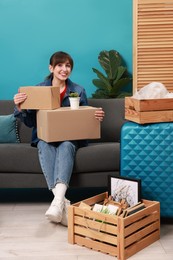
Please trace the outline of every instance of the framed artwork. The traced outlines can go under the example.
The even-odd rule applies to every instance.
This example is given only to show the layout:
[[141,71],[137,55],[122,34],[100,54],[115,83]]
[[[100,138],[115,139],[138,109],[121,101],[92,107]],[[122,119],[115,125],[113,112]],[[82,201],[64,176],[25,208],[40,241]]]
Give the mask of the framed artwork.
[[119,202],[120,202],[123,200],[124,200],[129,204],[127,205],[132,206],[136,204],[141,201],[141,180],[139,179],[134,179],[123,177],[108,176],[109,180],[108,189],[109,195],[111,195],[112,196],[114,201]]

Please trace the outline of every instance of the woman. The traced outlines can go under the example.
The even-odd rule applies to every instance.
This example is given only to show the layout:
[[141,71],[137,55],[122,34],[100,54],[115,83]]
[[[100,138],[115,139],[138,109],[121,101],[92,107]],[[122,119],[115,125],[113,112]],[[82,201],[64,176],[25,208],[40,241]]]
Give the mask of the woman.
[[[36,110],[21,110],[20,105],[27,97],[25,93],[19,93],[14,96],[15,110],[14,115],[19,118],[29,127],[33,127],[32,138],[32,146],[38,147],[39,159],[41,167],[47,183],[48,187],[54,193],[54,198],[49,208],[45,214],[49,220],[57,223],[61,222],[63,225],[67,225],[67,207],[70,203],[65,197],[66,191],[69,185],[74,163],[76,152],[78,148],[87,145],[87,141],[83,140],[79,141],[68,141],[49,143],[38,139],[37,135],[36,122]],[[37,86],[60,86],[60,92],[61,106],[69,106],[69,94],[72,92],[77,92],[80,97],[80,105],[87,105],[87,99],[85,90],[80,86],[69,79],[71,73],[73,68],[73,60],[69,54],[60,51],[55,53],[51,56],[50,61],[49,67],[50,73],[44,81]],[[96,119],[102,121],[104,116],[104,112],[100,107],[95,114]]]

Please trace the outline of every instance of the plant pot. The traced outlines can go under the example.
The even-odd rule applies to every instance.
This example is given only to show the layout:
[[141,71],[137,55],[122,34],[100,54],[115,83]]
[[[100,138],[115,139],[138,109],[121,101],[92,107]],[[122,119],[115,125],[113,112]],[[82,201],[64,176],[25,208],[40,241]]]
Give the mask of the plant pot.
[[71,109],[79,109],[79,105],[80,97],[69,97],[70,105]]

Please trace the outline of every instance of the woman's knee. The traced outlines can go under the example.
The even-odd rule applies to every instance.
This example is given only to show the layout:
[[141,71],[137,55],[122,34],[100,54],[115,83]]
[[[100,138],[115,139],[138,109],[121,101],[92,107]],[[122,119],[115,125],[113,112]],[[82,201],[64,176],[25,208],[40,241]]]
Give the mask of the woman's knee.
[[37,145],[38,149],[43,150],[41,149],[46,149],[48,145],[48,143],[44,142],[46,141],[40,140]]
[[71,142],[69,141],[65,141],[61,143],[61,146],[68,149],[74,149],[75,151],[76,148],[74,144]]

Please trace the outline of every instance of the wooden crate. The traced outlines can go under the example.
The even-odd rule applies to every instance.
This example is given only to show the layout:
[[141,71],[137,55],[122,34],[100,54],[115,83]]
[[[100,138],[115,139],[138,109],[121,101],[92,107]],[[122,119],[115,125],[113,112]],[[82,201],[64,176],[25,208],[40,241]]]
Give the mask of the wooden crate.
[[[69,206],[68,213],[68,242],[72,244],[76,244],[117,257],[120,260],[124,260],[156,241],[160,238],[160,203],[155,201],[151,201],[143,200],[147,208],[137,212],[130,216],[124,218],[120,216],[115,216],[97,212],[91,210],[85,209],[79,207],[80,202]],[[108,199],[108,192],[103,193],[82,201],[90,206],[96,203],[102,203],[106,197]]]
[[132,97],[125,97],[125,119],[141,124],[151,123],[168,122],[173,122],[173,100],[172,98],[158,99],[153,99],[139,100]]

